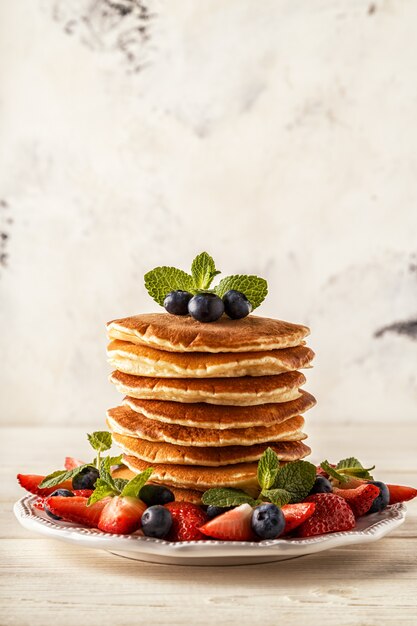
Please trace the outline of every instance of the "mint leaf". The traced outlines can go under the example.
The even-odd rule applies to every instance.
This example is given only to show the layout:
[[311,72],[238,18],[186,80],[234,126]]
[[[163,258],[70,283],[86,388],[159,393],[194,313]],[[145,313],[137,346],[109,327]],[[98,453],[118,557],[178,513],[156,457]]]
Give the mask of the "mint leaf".
[[91,467],[91,464],[85,464],[69,470],[59,470],[52,473],[45,477],[39,485],[40,488],[47,488],[54,487],[58,485],[67,480],[71,479],[75,476],[79,474],[83,469],[87,467]]
[[113,481],[118,493],[121,493],[126,485],[127,485],[129,481],[126,479],[119,478],[115,478]]
[[104,431],[98,431],[91,434],[87,434],[88,440],[93,449],[99,452],[105,451],[111,448],[112,444],[112,436],[110,432]]
[[115,488],[114,480],[111,474],[111,469],[112,461],[113,457],[108,456],[103,458],[100,462],[99,472],[100,474],[100,478],[108,484]]
[[194,286],[196,290],[208,290],[214,277],[220,273],[216,268],[213,258],[206,252],[202,252],[192,261],[191,272],[194,282]]
[[277,488],[275,489],[271,489],[263,490],[260,497],[261,499],[265,498],[277,506],[281,507],[287,504],[291,501],[291,493],[285,489],[281,489]]
[[327,460],[326,460],[322,462],[321,461],[320,466],[328,475],[342,483],[344,483],[348,482],[348,478],[342,474],[338,472],[335,468],[333,468]]
[[165,298],[168,293],[174,290],[183,290],[194,293],[194,282],[193,277],[181,270],[173,267],[162,266],[157,267],[145,274],[144,279],[146,288],[149,294],[156,302],[162,306]]
[[352,476],[365,479],[374,480],[370,473],[371,470],[375,469],[375,466],[367,468],[363,467],[360,461],[354,457],[350,457],[339,461],[336,467],[337,471],[345,475]]
[[106,497],[111,496],[118,495],[119,491],[112,485],[100,478],[97,479],[94,492],[92,493],[87,502],[87,507],[94,503]]
[[262,490],[269,489],[274,483],[277,473],[279,466],[279,461],[277,456],[273,450],[269,446],[262,455],[258,463],[257,472],[257,478]]
[[214,289],[214,291],[218,296],[222,298],[226,292],[232,289],[244,293],[252,305],[253,309],[258,308],[265,298],[268,292],[267,283],[265,279],[252,275],[233,275],[223,278],[220,282]]
[[153,471],[153,468],[148,468],[137,475],[131,480],[126,484],[121,493],[122,496],[129,496],[138,498],[141,489],[146,483],[150,477]]
[[274,489],[281,489],[290,493],[290,502],[294,503],[302,501],[308,494],[313,486],[316,476],[316,466],[306,461],[294,461],[286,464],[280,468],[273,486]]
[[256,506],[256,501],[243,490],[231,488],[212,488],[203,493],[202,498],[203,505],[212,505],[221,507],[238,506],[242,504],[247,503],[252,506]]

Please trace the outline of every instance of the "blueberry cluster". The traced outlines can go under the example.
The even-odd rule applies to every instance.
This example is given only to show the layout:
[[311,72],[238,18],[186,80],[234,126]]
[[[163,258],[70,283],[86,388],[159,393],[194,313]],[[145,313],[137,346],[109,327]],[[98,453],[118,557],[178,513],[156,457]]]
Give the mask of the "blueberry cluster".
[[216,294],[208,292],[199,293],[194,296],[187,291],[177,290],[171,292],[165,297],[164,306],[167,312],[176,315],[190,315],[199,322],[213,322],[217,320],[225,313],[232,319],[240,319],[249,315],[252,310],[252,305],[244,294],[235,290],[230,290],[221,298]]

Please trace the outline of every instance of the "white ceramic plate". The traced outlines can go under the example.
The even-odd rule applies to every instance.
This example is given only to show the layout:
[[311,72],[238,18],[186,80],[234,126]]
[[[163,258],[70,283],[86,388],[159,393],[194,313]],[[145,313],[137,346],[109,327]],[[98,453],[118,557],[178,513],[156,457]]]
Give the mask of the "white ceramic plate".
[[14,504],[14,512],[21,525],[31,531],[40,533],[46,536],[89,548],[103,549],[117,555],[140,561],[168,564],[185,565],[232,565],[262,563],[285,560],[348,545],[371,542],[380,539],[403,523],[405,519],[406,507],[402,504],[390,506],[385,511],[360,518],[355,529],[351,531],[334,533],[305,539],[280,539],[257,542],[230,542],[212,540],[183,542],[176,543],[144,537],[139,534],[127,535],[114,535],[64,522],[51,520],[46,514],[33,506],[37,496],[27,495]]

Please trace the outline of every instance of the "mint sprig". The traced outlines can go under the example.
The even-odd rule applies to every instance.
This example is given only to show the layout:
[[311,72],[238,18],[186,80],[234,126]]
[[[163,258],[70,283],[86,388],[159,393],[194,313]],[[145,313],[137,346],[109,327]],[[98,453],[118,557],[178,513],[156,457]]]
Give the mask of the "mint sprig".
[[373,477],[370,473],[376,466],[365,468],[359,460],[354,457],[349,457],[338,462],[338,464],[334,467],[326,460],[320,463],[322,469],[329,474],[329,476],[343,484],[348,482],[349,477],[354,477],[367,480],[373,480]]
[[134,497],[138,498],[142,488],[149,479],[153,471],[153,468],[148,468],[129,481],[122,479],[114,479],[110,476],[108,480],[101,478],[97,480],[96,487],[94,491],[88,499],[87,506],[88,506],[106,497],[112,497],[117,495]]
[[110,449],[112,445],[112,437],[110,432],[104,431],[97,431],[87,435],[88,440],[93,449],[98,453],[93,462],[83,464],[70,470],[58,470],[47,475],[39,485],[40,488],[49,488],[54,487],[68,480],[72,479],[88,467],[94,467],[98,469],[100,473],[100,478],[104,478],[107,482],[111,482],[111,466],[121,464],[122,455],[116,456],[109,456],[102,458],[101,453]]
[[193,261],[191,267],[191,275],[177,268],[168,266],[156,267],[145,274],[144,279],[146,288],[149,294],[159,305],[163,306],[164,300],[169,292],[177,290],[184,290],[194,295],[200,292],[211,292],[221,297],[229,290],[233,289],[244,293],[252,305],[252,309],[258,308],[268,294],[267,280],[254,275],[233,275],[223,278],[216,286],[212,287],[213,280],[220,272],[216,268],[213,258],[206,252],[201,252]]
[[241,489],[211,489],[205,492],[202,497],[203,504],[223,507],[232,506],[237,506],[243,503],[248,503],[252,506],[268,501],[280,506],[290,503],[299,502],[307,496],[313,486],[316,475],[316,466],[306,461],[292,461],[280,467],[278,456],[271,448],[267,448],[258,462],[257,477],[259,485],[259,494],[255,499]]

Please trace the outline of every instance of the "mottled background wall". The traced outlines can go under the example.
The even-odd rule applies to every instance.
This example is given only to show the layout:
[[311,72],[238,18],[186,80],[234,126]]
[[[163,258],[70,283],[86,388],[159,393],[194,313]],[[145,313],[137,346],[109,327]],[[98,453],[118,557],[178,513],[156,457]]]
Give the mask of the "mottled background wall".
[[400,421],[417,418],[417,24],[416,0],[209,0],[204,3],[191,0],[16,0],[0,3],[0,360],[1,366],[0,413],[3,423],[100,425],[105,408],[117,400],[106,378],[104,323],[109,319],[155,308],[141,284],[144,271],[162,262],[186,268],[194,254],[206,248],[225,272],[256,272],[269,279],[270,295],[259,312],[312,325],[311,345],[317,350],[316,368],[309,373],[309,387],[319,398],[314,420]]

